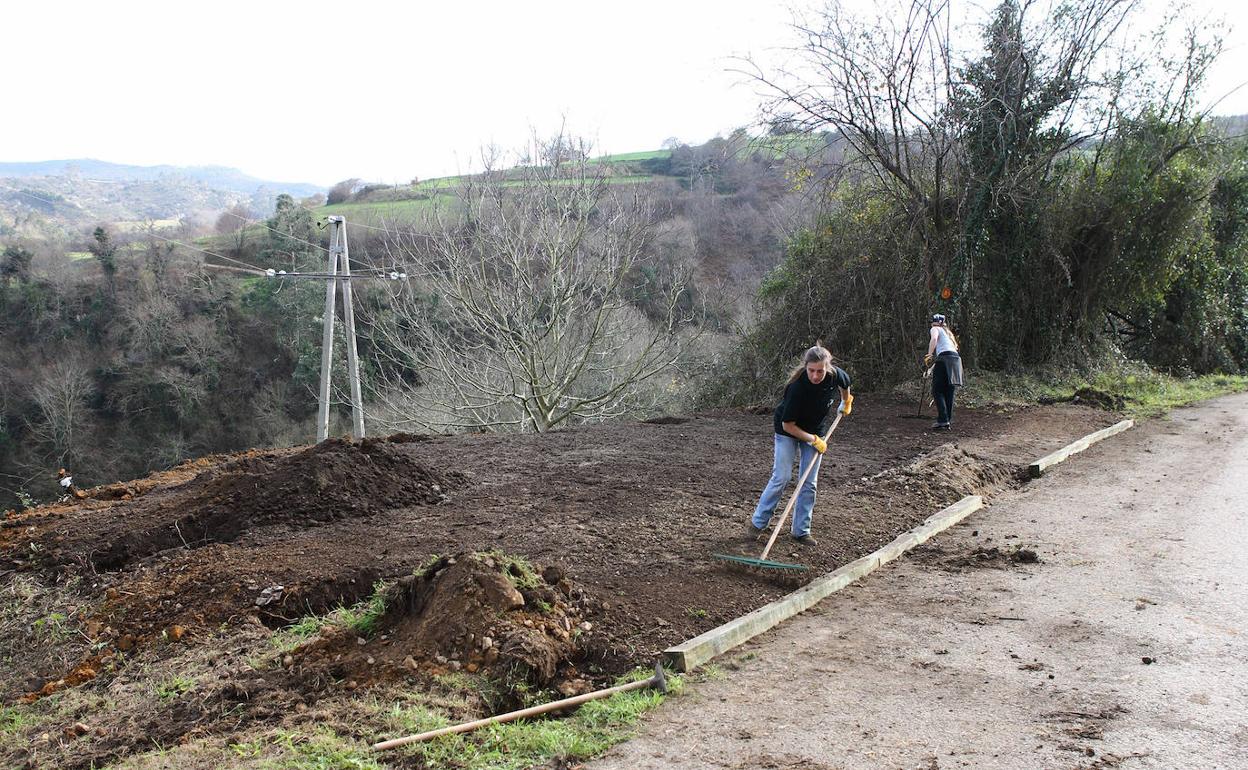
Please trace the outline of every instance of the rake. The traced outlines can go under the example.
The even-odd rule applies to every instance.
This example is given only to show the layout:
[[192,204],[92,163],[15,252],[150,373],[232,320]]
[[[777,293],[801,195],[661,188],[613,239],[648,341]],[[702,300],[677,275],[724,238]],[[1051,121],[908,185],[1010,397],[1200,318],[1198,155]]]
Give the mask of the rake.
[[[720,553],[712,554],[713,558],[719,559],[733,564],[767,572],[793,574],[807,571],[809,567],[797,564],[768,560],[767,557],[797,500],[803,485],[808,477],[820,463],[822,455],[815,458],[801,475],[791,496],[780,518],[775,522],[772,533],[764,549],[758,558]],[[836,418],[823,438],[825,442],[829,439],[841,421],[844,414],[838,411]]]

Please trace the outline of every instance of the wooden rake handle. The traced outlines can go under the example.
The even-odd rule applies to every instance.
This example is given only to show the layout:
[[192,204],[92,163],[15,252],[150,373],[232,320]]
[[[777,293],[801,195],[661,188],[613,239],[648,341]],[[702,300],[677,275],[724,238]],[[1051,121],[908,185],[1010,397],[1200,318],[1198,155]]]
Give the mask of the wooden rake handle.
[[[817,454],[815,458],[801,475],[795,489],[780,518],[775,525],[769,540],[759,559],[765,560],[773,546],[780,531],[783,527],[786,519],[793,508],[804,483],[813,470],[821,462],[822,454]],[[830,438],[844,415],[838,408],[837,416],[823,438],[825,442]]]

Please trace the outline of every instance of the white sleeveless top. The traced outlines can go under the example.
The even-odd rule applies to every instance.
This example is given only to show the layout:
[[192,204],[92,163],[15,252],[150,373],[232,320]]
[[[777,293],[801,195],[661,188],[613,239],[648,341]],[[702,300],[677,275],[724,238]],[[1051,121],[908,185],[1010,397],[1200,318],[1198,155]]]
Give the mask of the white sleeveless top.
[[939,355],[946,352],[958,352],[957,346],[953,339],[946,329],[936,326],[932,327],[932,336],[937,339],[935,354]]

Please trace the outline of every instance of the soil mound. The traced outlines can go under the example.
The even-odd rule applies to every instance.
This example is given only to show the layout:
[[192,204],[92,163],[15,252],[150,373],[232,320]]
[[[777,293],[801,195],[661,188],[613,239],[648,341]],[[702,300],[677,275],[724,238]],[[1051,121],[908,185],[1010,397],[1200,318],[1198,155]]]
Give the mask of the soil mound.
[[487,674],[491,679],[507,684],[509,690],[523,682],[528,688],[554,686],[569,694],[589,690],[591,685],[575,670],[574,661],[582,659],[593,636],[593,625],[582,618],[593,609],[594,601],[573,588],[560,569],[549,566],[540,573],[525,561],[493,553],[470,553],[440,558],[420,574],[401,579],[383,593],[384,612],[374,622],[371,640],[350,628],[327,629],[316,639],[294,650],[282,664],[304,673],[328,673],[332,678],[362,684],[406,677],[418,673],[438,675],[454,671]]
[[928,498],[934,504],[946,504],[971,494],[986,494],[1025,480],[1019,466],[974,455],[953,444],[944,444],[906,465],[886,470],[864,480],[869,488],[881,494],[907,496],[907,493]]
[[1071,396],[1057,398],[1043,397],[1038,400],[1042,404],[1069,403],[1083,405],[1108,411],[1123,411],[1126,406],[1126,400],[1124,396],[1110,393],[1091,387],[1085,387],[1078,388]]
[[[91,552],[91,562],[98,571],[116,570],[133,560],[175,547],[188,549],[232,541],[253,528],[268,526],[305,528],[340,519],[365,516],[388,509],[442,503],[456,480],[436,473],[416,462],[401,446],[422,438],[402,434],[386,439],[367,439],[357,443],[335,438],[293,453],[249,454],[208,469],[162,495],[148,495],[133,502],[137,520],[154,520],[152,525],[119,532]],[[124,518],[129,513],[123,506],[113,513]]]
[[950,572],[959,572],[972,569],[1003,569],[1020,565],[1033,565],[1043,563],[1035,549],[1019,545],[1011,547],[980,546],[968,551],[955,548],[951,550],[934,543],[928,543],[912,551],[912,558],[931,564]]

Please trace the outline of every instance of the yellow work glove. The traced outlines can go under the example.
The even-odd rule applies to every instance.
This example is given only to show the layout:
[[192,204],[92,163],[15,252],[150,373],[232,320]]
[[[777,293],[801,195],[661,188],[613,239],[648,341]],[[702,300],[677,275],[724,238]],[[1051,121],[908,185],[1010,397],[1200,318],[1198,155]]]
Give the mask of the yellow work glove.
[[929,353],[925,355],[924,360],[924,368],[931,367],[934,361],[933,355]]
[[826,441],[822,438],[818,436],[813,436],[810,445],[820,454],[826,453],[827,446]]
[[851,415],[854,396],[851,394],[846,396],[840,403],[838,410],[843,415],[847,416]]

